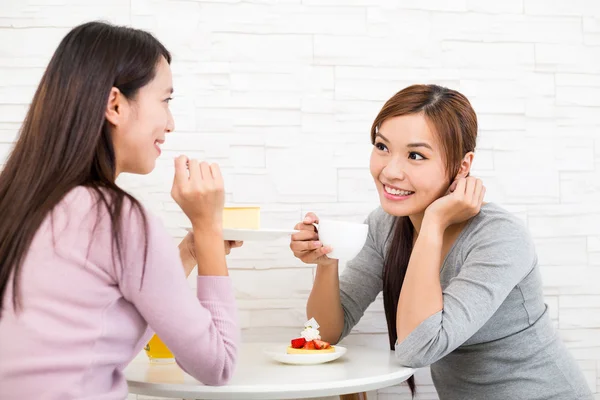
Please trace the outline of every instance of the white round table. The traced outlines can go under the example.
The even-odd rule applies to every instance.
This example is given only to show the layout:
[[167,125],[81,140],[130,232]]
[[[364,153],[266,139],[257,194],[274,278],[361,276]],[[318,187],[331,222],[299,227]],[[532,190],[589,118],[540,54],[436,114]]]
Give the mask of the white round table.
[[130,393],[153,396],[190,399],[226,399],[254,400],[307,398],[365,392],[399,384],[414,374],[415,370],[400,366],[391,351],[355,346],[348,347],[345,355],[335,361],[316,365],[291,365],[278,363],[263,353],[263,349],[273,345],[262,343],[243,343],[240,351],[238,365],[231,381],[225,386],[205,386],[181,370],[175,363],[165,364],[154,364],[142,358],[134,360],[125,370]]

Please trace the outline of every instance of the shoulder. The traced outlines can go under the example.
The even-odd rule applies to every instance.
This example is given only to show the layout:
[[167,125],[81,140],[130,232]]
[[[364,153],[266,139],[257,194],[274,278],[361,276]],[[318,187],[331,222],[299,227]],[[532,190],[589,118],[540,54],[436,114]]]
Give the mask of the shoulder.
[[486,203],[481,209],[478,215],[473,218],[469,225],[469,230],[474,234],[483,234],[495,236],[502,235],[514,235],[522,239],[530,240],[530,234],[527,227],[523,221],[507,210],[494,203]]
[[[67,214],[71,217],[80,217],[86,220],[90,219],[95,220],[97,225],[100,227],[107,223],[111,223],[111,219],[109,208],[113,207],[117,198],[116,194],[109,189],[101,188],[100,189],[82,186],[77,186],[66,194],[57,206],[56,211]],[[159,217],[144,207],[144,205],[133,197],[124,196],[122,200],[120,214],[120,222],[124,232],[131,235],[135,231],[143,231],[145,226],[149,232],[157,231],[161,232],[166,230],[162,221]]]
[[97,203],[99,199],[98,195],[94,189],[88,187],[82,186],[77,186],[66,193],[62,200],[59,202],[59,206],[66,206],[72,210],[78,210],[87,211],[93,208]]
[[473,250],[483,251],[491,257],[506,257],[510,259],[518,258],[527,263],[533,263],[536,257],[535,247],[533,239],[524,221],[523,221],[507,210],[494,203],[487,203],[482,208],[479,214],[472,219],[465,229],[464,245],[468,251]]

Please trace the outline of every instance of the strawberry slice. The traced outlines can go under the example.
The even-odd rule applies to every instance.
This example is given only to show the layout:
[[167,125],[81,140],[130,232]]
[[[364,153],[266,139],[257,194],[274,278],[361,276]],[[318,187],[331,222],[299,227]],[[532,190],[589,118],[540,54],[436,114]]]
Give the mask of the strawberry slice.
[[308,341],[304,344],[303,349],[310,350],[314,350],[316,349],[314,341]]
[[305,346],[306,340],[303,338],[297,338],[291,340],[291,344],[292,348],[299,349],[303,348],[304,344]]
[[314,340],[315,349],[326,349],[330,347],[331,347],[330,343],[320,340]]

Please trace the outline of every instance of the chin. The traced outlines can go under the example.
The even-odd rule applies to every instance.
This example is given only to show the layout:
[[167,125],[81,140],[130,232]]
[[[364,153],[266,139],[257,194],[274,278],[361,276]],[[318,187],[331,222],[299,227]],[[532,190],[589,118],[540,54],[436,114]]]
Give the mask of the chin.
[[155,168],[154,164],[152,167],[146,169],[142,172],[140,172],[140,175],[147,175],[151,173],[152,173]]
[[389,202],[384,199],[384,200],[381,204],[382,208],[386,213],[396,217],[401,217],[408,216],[412,214],[406,207],[398,205],[390,204],[389,203]]
[[151,173],[155,168],[155,163],[150,164],[152,165],[148,165],[140,166],[131,172],[131,173],[139,175],[147,175]]

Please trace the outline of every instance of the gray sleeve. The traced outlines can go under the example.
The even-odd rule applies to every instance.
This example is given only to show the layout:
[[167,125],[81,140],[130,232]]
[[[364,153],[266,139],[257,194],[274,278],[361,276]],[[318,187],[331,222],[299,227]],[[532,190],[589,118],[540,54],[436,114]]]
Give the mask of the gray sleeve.
[[466,256],[459,272],[451,281],[443,292],[443,310],[427,318],[400,343],[396,343],[395,354],[403,365],[418,368],[429,365],[442,358],[464,343],[486,323],[500,306],[511,291],[535,266],[536,258],[533,242],[526,228],[517,221],[507,218],[501,218],[490,221],[481,222],[463,243]]
[[369,226],[369,232],[364,246],[359,254],[347,264],[340,276],[340,295],[341,303],[344,313],[344,327],[339,340],[347,336],[353,328],[359,321],[368,307],[382,290],[383,284],[383,269],[384,261],[382,231],[387,224],[382,224],[383,210],[377,209],[371,213],[365,221]]

